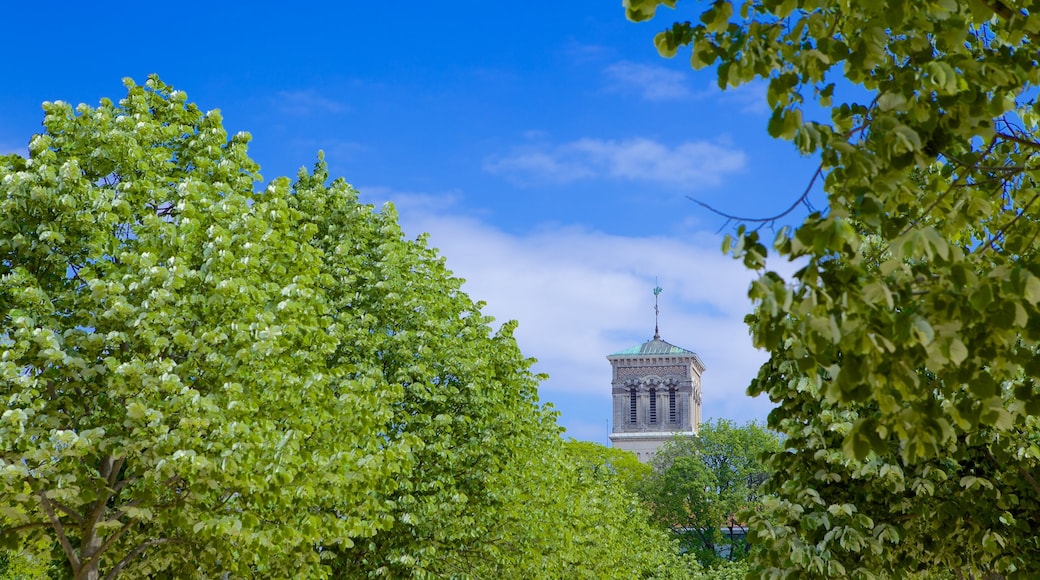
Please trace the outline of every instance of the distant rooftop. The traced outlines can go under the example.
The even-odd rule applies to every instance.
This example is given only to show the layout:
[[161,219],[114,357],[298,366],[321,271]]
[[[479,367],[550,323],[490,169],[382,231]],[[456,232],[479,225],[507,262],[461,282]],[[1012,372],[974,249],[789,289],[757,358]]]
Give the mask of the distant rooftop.
[[642,355],[660,355],[664,354],[677,355],[696,355],[694,352],[672,344],[660,339],[659,335],[655,335],[655,337],[649,341],[612,354],[611,356]]

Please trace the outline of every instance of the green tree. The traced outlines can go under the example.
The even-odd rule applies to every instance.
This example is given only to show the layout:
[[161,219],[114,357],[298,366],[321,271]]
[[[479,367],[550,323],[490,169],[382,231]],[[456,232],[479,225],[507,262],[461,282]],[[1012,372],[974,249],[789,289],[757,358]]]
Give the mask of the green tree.
[[[1028,577],[1036,575],[1037,546],[1031,530],[1040,517],[1040,493],[1034,477],[1040,432],[1035,416],[1008,430],[981,426],[968,434],[957,429],[949,452],[926,459],[908,457],[907,441],[896,438],[883,438],[886,449],[856,459],[849,434],[860,419],[877,417],[876,403],[830,402],[798,370],[798,361],[789,349],[775,350],[769,364],[760,372],[759,381],[790,380],[802,395],[784,411],[783,427],[788,434],[785,453],[773,457],[771,464],[790,476],[752,521],[759,541],[773,547],[761,563],[776,575],[797,570],[800,575],[869,577],[883,571],[899,570],[905,573],[952,570],[950,577],[999,578],[1006,574]],[[933,393],[933,402],[939,410],[963,406],[968,389],[950,394]],[[924,368],[918,371],[921,380],[937,384],[939,377]],[[1013,389],[1001,389],[1006,406],[1014,406]]]
[[[757,310],[748,320],[756,344],[773,353],[749,391],[777,402],[768,424],[788,436],[788,450],[772,457],[777,504],[755,529],[768,550],[762,552],[760,572],[801,577],[901,575],[938,562],[962,575],[1036,576],[1036,552],[1038,448],[1034,415],[1039,414],[1040,266],[1036,251],[1040,227],[1036,173],[1040,149],[1035,42],[1040,38],[1040,5],[996,0],[849,3],[826,0],[714,1],[657,35],[654,43],[666,57],[689,45],[693,67],[714,66],[723,89],[759,78],[768,81],[769,133],[791,141],[805,155],[819,155],[827,209],[807,216],[795,230],[780,229],[772,245],[777,256],[798,262],[798,269],[789,280],[765,267],[768,250],[755,231],[742,227],[728,249],[761,274],[749,290]],[[676,1],[628,0],[629,18],[650,19],[660,3],[675,8]]]
[[293,181],[280,177],[257,191],[258,169],[245,150],[249,135],[226,136],[217,111],[204,113],[154,76],[143,87],[127,81],[127,98],[90,107],[46,102],[43,133],[32,138],[28,155],[0,158],[0,392],[6,404],[0,416],[0,536],[8,568],[61,563],[50,575],[83,579],[129,577],[367,577],[682,578],[684,566],[671,537],[649,525],[646,511],[615,473],[589,468],[587,457],[562,441],[555,413],[537,402],[537,380],[512,337],[515,322],[495,330],[424,238],[406,240],[391,205],[375,211],[343,180],[330,181],[323,160]]
[[[384,378],[378,359],[351,368],[334,360],[338,351],[387,329],[348,324],[329,298],[336,281],[315,238],[320,234],[310,207],[300,208],[287,180],[276,180],[263,192],[254,192],[257,167],[246,155],[247,134],[226,137],[217,111],[203,114],[180,93],[153,78],[143,87],[127,82],[128,94],[118,105],[104,99],[97,108],[45,102],[44,132],[31,140],[28,159],[9,155],[0,166],[0,324],[0,391],[6,404],[0,423],[0,495],[6,515],[18,521],[1,531],[4,537],[45,532],[60,546],[75,579],[164,573],[179,576],[320,574],[319,542],[348,544],[390,525],[390,492],[398,486],[396,475],[412,467],[419,440],[413,433],[390,438],[393,403],[403,399],[403,387]],[[345,184],[335,191],[344,207],[362,213]],[[375,243],[372,234],[357,243]]]
[[325,546],[336,573],[354,577],[370,574],[388,574],[394,577],[462,575],[479,566],[503,540],[497,528],[509,509],[522,476],[517,469],[545,451],[549,437],[559,439],[555,416],[537,404],[537,377],[528,371],[532,361],[523,357],[511,336],[515,323],[505,323],[497,333],[489,334],[490,318],[480,314],[480,306],[459,290],[463,281],[450,275],[442,258],[420,240],[405,240],[391,205],[376,213],[357,203],[356,194],[341,180],[328,187],[324,168],[321,164],[313,174],[300,173],[289,202],[312,218],[316,233],[314,243],[326,257],[326,265],[335,280],[327,291],[337,323],[352,336],[330,355],[329,362],[334,368],[371,369],[380,384],[391,384],[400,395],[385,399],[386,424],[379,431],[391,445],[408,447],[411,469],[394,474],[395,486],[368,493],[391,507],[386,526],[354,542]]
[[754,422],[738,427],[733,422],[721,419],[702,424],[697,437],[677,437],[659,450],[653,461],[653,472],[644,482],[642,494],[658,525],[675,532],[681,540],[683,550],[694,554],[705,565],[717,563],[720,558],[730,560],[741,559],[746,552],[745,519],[761,502],[761,489],[767,475],[763,460],[765,454],[779,449],[778,437]]
[[522,467],[511,511],[502,523],[504,536],[510,544],[522,546],[522,550],[501,551],[494,565],[475,577],[505,577],[549,579],[562,578],[613,579],[648,578],[679,580],[687,578],[686,559],[679,554],[676,540],[671,534],[652,525],[649,514],[642,502],[626,485],[625,472],[597,467],[586,446],[565,442],[557,435],[548,441],[542,453]]
[[36,550],[24,549],[0,549],[0,579],[7,580],[42,580],[48,578],[47,570],[48,562],[45,558],[48,554],[43,551],[43,558]]
[[651,475],[652,469],[650,465],[640,462],[635,453],[587,441],[571,439],[565,443],[565,447],[577,463],[590,471],[594,476],[615,478],[626,490],[636,493],[642,489],[646,478]]

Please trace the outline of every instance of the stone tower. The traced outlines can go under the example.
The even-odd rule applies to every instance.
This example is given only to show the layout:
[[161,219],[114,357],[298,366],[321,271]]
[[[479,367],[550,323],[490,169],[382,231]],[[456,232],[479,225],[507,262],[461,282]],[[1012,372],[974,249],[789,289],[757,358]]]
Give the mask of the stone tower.
[[706,368],[696,353],[663,341],[656,330],[652,340],[608,356],[612,369],[613,427],[610,439],[614,447],[634,452],[642,463],[650,461],[658,448],[677,434],[693,436],[698,432],[701,415],[701,376]]

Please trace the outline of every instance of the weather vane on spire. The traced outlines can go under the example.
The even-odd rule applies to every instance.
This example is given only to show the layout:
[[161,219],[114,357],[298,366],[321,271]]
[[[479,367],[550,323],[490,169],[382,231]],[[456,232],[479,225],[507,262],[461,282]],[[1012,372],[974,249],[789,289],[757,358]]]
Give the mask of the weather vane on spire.
[[660,340],[659,331],[659,312],[658,297],[662,291],[662,288],[659,286],[657,277],[655,277],[655,286],[653,290],[653,293],[655,297],[655,329],[654,340]]

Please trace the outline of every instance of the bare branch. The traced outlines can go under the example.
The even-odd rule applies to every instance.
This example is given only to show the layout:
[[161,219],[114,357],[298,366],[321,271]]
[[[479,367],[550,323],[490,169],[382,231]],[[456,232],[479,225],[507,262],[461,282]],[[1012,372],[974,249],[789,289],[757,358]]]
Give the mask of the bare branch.
[[[725,222],[720,230],[733,221],[752,223],[757,223],[761,226],[772,224],[791,213],[800,205],[804,205],[812,213],[815,209],[809,200],[809,194],[816,181],[823,173],[823,161],[821,161],[804,191],[789,208],[780,213],[770,217],[762,218],[751,218],[738,216],[721,211],[701,201],[689,196],[687,198],[716,215],[726,218]],[[856,135],[861,135],[870,127],[870,119],[865,119],[864,123],[855,127],[844,133],[843,138],[849,139]],[[880,94],[877,94],[867,108],[866,117],[870,115],[877,105]]]
[[117,493],[141,479],[140,477],[129,477],[131,478],[126,478],[119,481],[112,487],[113,491]]
[[811,209],[811,205],[807,202],[809,193],[818,178],[822,175],[823,167],[822,162],[818,167],[809,183],[803,192],[790,207],[778,214],[764,218],[754,218],[738,216],[721,211],[697,199],[687,196],[688,199],[711,212],[727,219],[727,222],[732,221],[765,224],[774,223],[792,212],[800,205],[805,205]]

